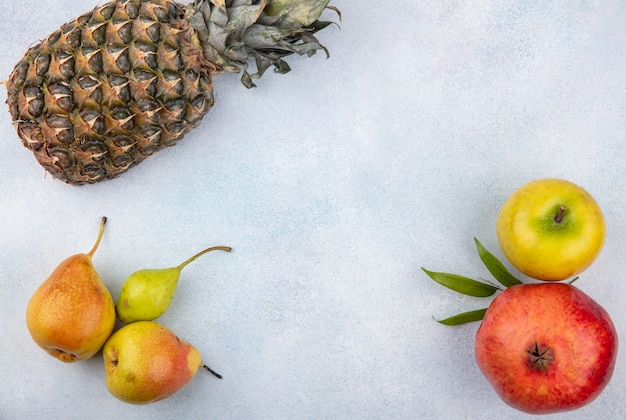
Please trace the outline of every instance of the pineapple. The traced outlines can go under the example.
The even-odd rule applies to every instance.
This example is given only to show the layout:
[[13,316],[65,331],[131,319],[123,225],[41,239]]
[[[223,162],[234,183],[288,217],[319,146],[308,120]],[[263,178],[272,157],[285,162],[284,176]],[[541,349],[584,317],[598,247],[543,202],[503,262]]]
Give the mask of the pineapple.
[[[225,71],[242,73],[241,81],[247,87],[254,87],[253,80],[273,65],[280,74],[290,70],[283,57],[292,53],[311,55],[321,49],[328,53],[313,34],[330,24],[318,20],[325,7],[340,12],[326,0],[197,0],[185,6],[170,0],[116,0],[107,3],[63,25],[44,40],[29,49],[15,67],[7,82],[7,104],[18,134],[25,146],[32,151],[39,162],[52,176],[73,185],[87,184],[114,178],[163,148],[174,145],[199,123],[214,103],[212,76]],[[248,68],[252,60],[256,66],[256,72],[250,75]]]

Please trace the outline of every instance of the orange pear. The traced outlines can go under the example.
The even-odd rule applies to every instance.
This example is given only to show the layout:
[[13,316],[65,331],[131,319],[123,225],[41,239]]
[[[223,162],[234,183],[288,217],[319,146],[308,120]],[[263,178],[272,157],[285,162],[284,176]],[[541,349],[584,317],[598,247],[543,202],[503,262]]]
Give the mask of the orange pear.
[[222,377],[202,363],[200,354],[194,346],[180,339],[166,327],[152,321],[139,321],[124,326],[113,334],[104,345],[103,354],[106,376],[106,385],[111,394],[122,401],[134,404],[146,404],[164,399],[174,394],[192,379],[201,366],[217,377]]
[[77,254],[65,259],[39,287],[34,293],[27,307],[26,318],[27,327],[34,341],[49,354],[64,362],[73,362],[88,359],[98,352],[111,334],[115,323],[115,308],[111,295],[93,266],[92,257],[98,246],[102,236],[106,220],[103,216],[96,242],[88,254]]

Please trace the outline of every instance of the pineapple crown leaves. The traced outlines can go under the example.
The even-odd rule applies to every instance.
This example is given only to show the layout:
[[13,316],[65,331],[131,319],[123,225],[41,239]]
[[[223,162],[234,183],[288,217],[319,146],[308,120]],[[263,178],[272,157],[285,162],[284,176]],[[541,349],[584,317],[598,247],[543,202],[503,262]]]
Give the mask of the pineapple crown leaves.
[[316,0],[302,0],[298,1],[288,0],[272,0],[265,10],[266,20],[267,23],[274,22],[280,22],[281,26],[310,26],[316,21],[326,7],[328,7],[329,0],[322,1]]
[[[486,283],[455,274],[430,271],[422,267],[422,270],[432,279],[438,283],[450,289],[468,296],[481,297],[488,297],[493,295],[497,292],[503,290],[500,286]],[[518,284],[522,284],[522,282],[510,273],[501,261],[491,253],[474,237],[475,243],[480,259],[494,278],[505,288]],[[443,324],[450,326],[457,325],[482,320],[487,308],[461,313],[442,320],[437,321]]]
[[[267,69],[274,66],[277,73],[286,73],[290,71],[290,67],[282,58],[293,53],[310,56],[322,49],[328,57],[328,52],[312,34],[328,26],[332,22],[324,22],[317,20],[326,8],[336,11],[341,19],[340,11],[334,7],[328,6],[329,0],[197,0],[186,8],[187,19],[198,34],[206,59],[222,70],[237,73],[243,70],[241,81],[248,88],[254,87],[253,79],[260,78]],[[247,71],[251,60],[255,62],[257,72],[251,74]]]

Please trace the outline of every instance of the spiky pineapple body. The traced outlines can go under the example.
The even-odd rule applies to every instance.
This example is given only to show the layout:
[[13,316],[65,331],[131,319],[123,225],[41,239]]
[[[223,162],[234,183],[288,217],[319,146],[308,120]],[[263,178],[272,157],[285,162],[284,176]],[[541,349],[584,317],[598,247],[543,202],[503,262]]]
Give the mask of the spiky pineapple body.
[[[310,34],[317,29],[304,30],[301,24],[276,25],[277,18],[261,14],[271,0],[200,0],[186,7],[171,0],[114,0],[67,23],[29,50],[15,67],[7,83],[9,110],[19,136],[44,168],[55,177],[74,185],[96,182],[116,177],[162,148],[173,145],[198,124],[214,103],[211,75],[223,70],[236,71],[244,67],[243,82],[252,87],[250,75],[245,71],[248,58],[254,58],[261,72],[270,65],[284,64],[280,57],[293,52],[310,54],[321,47]],[[275,40],[267,44],[267,30],[279,31]],[[314,1],[318,6],[328,1]]]
[[13,71],[8,84],[8,99],[9,109],[23,143],[33,152],[41,164],[54,176],[72,184],[90,183],[117,176],[164,147],[173,145],[201,120],[213,103],[211,72],[216,69],[204,60],[195,32],[184,18],[183,6],[167,0],[154,0],[149,2],[111,2],[77,18],[66,24],[29,50]]

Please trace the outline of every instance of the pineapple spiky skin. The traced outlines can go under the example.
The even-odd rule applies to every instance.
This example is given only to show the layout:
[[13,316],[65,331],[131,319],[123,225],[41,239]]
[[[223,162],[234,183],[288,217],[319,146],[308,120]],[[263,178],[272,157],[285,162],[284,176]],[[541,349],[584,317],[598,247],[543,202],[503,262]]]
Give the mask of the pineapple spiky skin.
[[7,84],[9,110],[23,144],[33,152],[42,166],[55,177],[72,184],[92,183],[117,176],[162,148],[173,145],[198,124],[214,103],[211,74],[216,68],[205,60],[195,32],[184,17],[182,5],[166,0],[153,0],[148,2],[132,1],[110,2],[65,24],[42,42],[29,49],[12,73]]
[[[238,72],[243,69],[242,84],[253,87],[252,81],[273,65],[277,72],[286,72],[290,68],[281,58],[292,53],[311,55],[323,48],[311,34],[329,25],[316,20],[329,0],[274,0],[235,0],[198,0],[185,6],[171,0],[113,0],[68,22],[41,42],[29,49],[15,67],[7,82],[7,104],[19,137],[40,163],[52,176],[72,185],[89,184],[117,177],[164,147],[172,146],[199,123],[214,104],[212,75],[225,71]],[[249,59],[256,63],[257,73],[250,75],[247,71]]]

